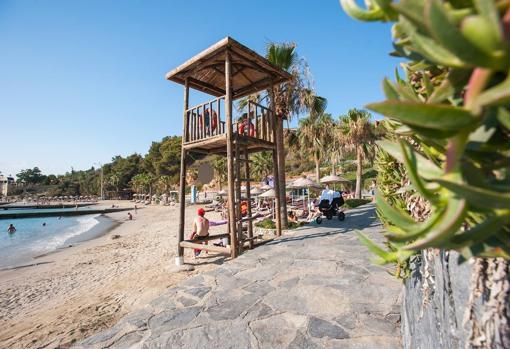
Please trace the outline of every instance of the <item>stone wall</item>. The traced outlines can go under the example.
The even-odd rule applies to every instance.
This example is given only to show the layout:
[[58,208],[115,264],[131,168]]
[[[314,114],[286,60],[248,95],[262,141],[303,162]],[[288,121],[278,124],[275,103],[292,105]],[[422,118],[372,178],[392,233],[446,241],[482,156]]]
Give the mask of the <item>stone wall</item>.
[[[508,272],[508,262],[495,260],[485,260],[457,265],[458,254],[454,252],[426,251],[412,262],[413,275],[405,281],[402,310],[402,341],[405,349],[467,348],[510,348],[510,330],[508,321],[509,309]],[[480,291],[472,296],[471,286],[474,280]],[[495,264],[499,263],[500,271],[498,276],[495,272],[498,267],[490,268],[491,263]],[[484,269],[479,267],[480,263],[488,266]],[[501,280],[501,271],[503,271],[505,280]]]

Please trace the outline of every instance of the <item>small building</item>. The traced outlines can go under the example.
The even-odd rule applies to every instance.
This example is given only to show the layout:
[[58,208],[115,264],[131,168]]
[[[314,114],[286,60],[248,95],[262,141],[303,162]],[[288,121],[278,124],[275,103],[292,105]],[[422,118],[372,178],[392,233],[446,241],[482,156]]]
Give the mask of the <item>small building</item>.
[[0,197],[7,197],[9,192],[10,188],[14,183],[15,182],[13,177],[8,176],[0,175]]

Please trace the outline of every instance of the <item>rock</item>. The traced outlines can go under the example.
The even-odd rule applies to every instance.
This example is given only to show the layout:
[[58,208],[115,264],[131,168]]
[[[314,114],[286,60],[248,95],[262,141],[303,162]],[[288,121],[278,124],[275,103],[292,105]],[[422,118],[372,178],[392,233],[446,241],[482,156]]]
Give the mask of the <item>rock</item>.
[[115,234],[111,236],[112,241],[113,240],[121,238],[121,235]]
[[211,287],[195,287],[197,288],[188,289],[184,291],[187,294],[197,298],[202,299],[205,295],[211,291]]
[[308,326],[308,331],[311,336],[316,338],[320,338],[327,337],[337,339],[342,339],[349,338],[349,333],[341,327],[319,318],[311,316]]
[[295,340],[298,331],[304,331],[306,328],[306,318],[305,316],[288,313],[283,313],[259,320],[257,320],[250,322],[249,326],[253,334],[256,337],[259,349],[288,348],[294,339]]
[[321,347],[309,338],[305,336],[300,332],[297,332],[296,336],[293,341],[289,344],[288,349],[320,349]]
[[196,316],[200,313],[201,309],[200,307],[186,307],[188,308],[176,309],[162,312],[156,315],[149,320],[149,327],[153,334],[159,333],[172,330],[176,328],[184,327],[196,318]]

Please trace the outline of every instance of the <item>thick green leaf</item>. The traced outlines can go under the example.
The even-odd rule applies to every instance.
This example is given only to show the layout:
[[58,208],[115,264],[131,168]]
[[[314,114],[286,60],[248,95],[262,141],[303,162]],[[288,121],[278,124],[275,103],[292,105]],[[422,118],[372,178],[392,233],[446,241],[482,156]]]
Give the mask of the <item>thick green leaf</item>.
[[485,208],[506,209],[510,208],[510,193],[498,192],[458,183],[443,179],[435,179],[439,184],[461,197],[466,199],[473,206]]
[[453,95],[455,91],[453,87],[448,79],[446,79],[442,81],[440,85],[435,88],[432,94],[428,99],[427,102],[431,104],[439,103],[453,96]]
[[[427,179],[437,178],[442,175],[442,170],[430,160],[421,155],[417,153],[415,157],[419,167],[420,175]],[[375,142],[381,148],[401,163],[404,163],[404,158],[399,144],[392,142],[388,140],[383,140]]]
[[474,45],[467,39],[463,35],[457,28],[455,24],[449,17],[443,5],[437,0],[430,0],[425,7],[425,15],[429,30],[439,43],[466,63],[481,67],[501,69],[508,65],[504,58],[488,54]]
[[413,186],[420,195],[424,198],[431,202],[435,202],[437,198],[435,194],[427,188],[425,184],[420,176],[418,172],[418,165],[416,155],[411,146],[410,146],[402,140],[400,140],[401,151],[403,155],[404,165],[406,167],[407,173],[411,182]]
[[467,110],[462,108],[439,104],[432,104],[418,103],[406,101],[401,101],[391,100],[383,102],[370,104],[366,106],[367,108],[391,118],[398,120],[406,124],[419,127],[441,131],[457,131],[462,128],[470,125],[476,122],[476,117]]
[[453,244],[452,247],[456,249],[463,248],[469,245],[477,244],[490,237],[497,234],[500,230],[502,226],[508,222],[509,217],[492,216],[485,219],[482,223],[478,224],[470,229],[455,236],[453,238],[451,242]]
[[508,130],[510,130],[510,112],[504,108],[498,108],[497,114],[497,118],[500,123]]
[[416,224],[414,229],[411,229],[403,233],[401,232],[395,231],[391,233],[385,234],[389,240],[394,241],[401,242],[405,242],[417,239],[425,235],[435,227],[442,218],[445,213],[445,209],[443,208],[435,212],[434,212],[428,220],[424,223]]
[[491,0],[474,0],[474,4],[477,9],[479,14],[487,19],[487,22],[492,26],[492,30],[500,41],[503,39],[503,35],[502,30],[500,24],[500,20],[499,16],[498,11],[495,5],[495,2]]
[[397,91],[395,87],[388,78],[385,78],[383,81],[383,90],[387,99],[392,100],[398,100],[399,98],[399,96]]
[[510,102],[510,74],[503,82],[483,92],[476,98],[474,103],[479,107],[488,106],[507,106]]
[[356,234],[361,243],[362,243],[366,246],[367,246],[370,251],[380,257],[383,261],[387,263],[396,261],[397,257],[396,253],[392,252],[388,252],[382,248],[380,247],[372,241],[362,233],[360,232],[356,232]]
[[435,227],[424,237],[406,246],[405,249],[418,250],[433,247],[441,247],[442,244],[450,239],[460,228],[464,220],[466,214],[467,204],[465,200],[452,197],[449,201],[444,215]]
[[427,33],[428,29],[424,21],[424,6],[422,0],[402,0],[398,3],[395,3],[391,6],[400,14],[410,21],[422,32]]
[[423,35],[416,33],[410,34],[410,39],[418,52],[430,61],[447,67],[464,68],[468,67],[468,65],[446,49],[437,43],[432,39]]
[[390,222],[394,225],[404,230],[411,229],[416,226],[416,222],[408,215],[394,208],[389,204],[386,201],[379,192],[376,195],[376,204],[378,209],[385,219]]
[[345,12],[350,16],[356,19],[364,21],[370,21],[383,20],[385,16],[384,12],[378,7],[373,9],[367,10],[361,8],[357,4],[355,0],[340,0],[340,3]]

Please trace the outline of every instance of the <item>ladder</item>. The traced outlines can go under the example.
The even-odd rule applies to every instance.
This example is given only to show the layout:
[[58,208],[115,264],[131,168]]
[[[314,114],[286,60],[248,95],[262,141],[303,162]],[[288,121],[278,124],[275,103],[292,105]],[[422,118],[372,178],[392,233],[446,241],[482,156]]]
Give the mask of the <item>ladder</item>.
[[[253,223],[251,218],[252,216],[251,189],[250,166],[249,153],[247,141],[243,139],[240,135],[236,134],[234,137],[234,177],[235,199],[235,223],[239,252],[243,250],[245,241],[247,241],[250,249],[253,248]],[[247,213],[247,218],[243,218],[242,213],[242,202],[243,202],[241,189],[242,183],[245,183],[246,191]],[[243,227],[243,223],[247,223],[247,237],[244,236]]]

